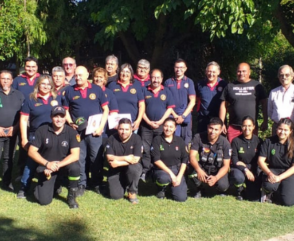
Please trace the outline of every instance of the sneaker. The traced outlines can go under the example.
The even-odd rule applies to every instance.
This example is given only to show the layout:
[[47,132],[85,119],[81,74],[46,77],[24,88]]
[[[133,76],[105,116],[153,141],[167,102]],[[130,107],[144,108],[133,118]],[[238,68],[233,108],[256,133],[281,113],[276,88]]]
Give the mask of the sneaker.
[[57,187],[59,188],[54,189],[54,194],[56,195],[60,195],[62,192],[62,186]]
[[136,193],[130,193],[129,191],[128,196],[128,200],[133,204],[138,204],[139,203],[139,199],[138,201]]
[[202,193],[200,189],[199,191],[197,191],[194,197],[196,199],[198,199],[202,197]]
[[20,190],[17,195],[18,200],[19,199],[23,199],[26,198],[26,195],[24,190]]
[[14,191],[14,187],[13,187],[12,183],[8,184],[8,185],[3,183],[2,185],[2,189],[6,191],[13,192]]
[[160,190],[156,195],[156,197],[160,199],[164,199],[165,197],[165,191],[164,190]]
[[85,191],[85,186],[81,185],[79,185],[78,188],[78,190],[76,194],[76,197],[83,196]]
[[268,203],[272,203],[272,192],[268,193],[266,193],[262,188],[261,193],[261,200],[260,198],[261,203],[267,202]]
[[142,173],[140,177],[140,180],[144,182],[145,184],[146,182],[146,174],[144,173]]

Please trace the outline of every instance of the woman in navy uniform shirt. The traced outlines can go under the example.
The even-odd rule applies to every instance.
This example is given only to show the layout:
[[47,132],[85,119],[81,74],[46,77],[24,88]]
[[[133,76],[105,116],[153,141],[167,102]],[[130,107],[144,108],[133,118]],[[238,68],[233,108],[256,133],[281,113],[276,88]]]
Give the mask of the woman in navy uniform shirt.
[[176,121],[172,118],[167,118],[163,124],[163,135],[155,137],[152,143],[151,151],[152,159],[155,165],[154,175],[159,191],[157,194],[157,198],[163,199],[165,195],[166,188],[171,184],[171,192],[174,200],[182,202],[187,200],[187,187],[185,179],[183,176],[186,169],[187,164],[189,157],[187,150],[186,152],[185,144],[184,140],[180,137],[174,135],[176,128]]
[[[54,89],[55,89],[52,79],[49,75],[44,75],[39,77],[34,88],[34,90],[30,95],[30,97],[26,99],[23,106],[21,110],[20,124],[21,140],[22,147],[26,149],[28,148],[29,142],[33,140],[35,135],[35,131],[42,125],[46,124],[51,123],[51,118],[50,114],[51,112],[52,106],[61,105],[61,96],[58,96]],[[25,192],[29,190],[30,183],[37,165],[31,158],[28,158],[25,167],[21,181],[21,187],[18,193],[17,198],[25,198]],[[28,121],[29,123],[29,132],[27,132]]]
[[260,151],[258,159],[258,164],[263,171],[262,184],[262,193],[261,202],[271,202],[271,197],[273,193],[279,194],[280,198],[281,204],[286,206],[290,206],[294,205],[294,164],[294,147],[293,128],[293,124],[291,120],[287,118],[282,118],[278,123],[276,135],[266,139],[262,145]]

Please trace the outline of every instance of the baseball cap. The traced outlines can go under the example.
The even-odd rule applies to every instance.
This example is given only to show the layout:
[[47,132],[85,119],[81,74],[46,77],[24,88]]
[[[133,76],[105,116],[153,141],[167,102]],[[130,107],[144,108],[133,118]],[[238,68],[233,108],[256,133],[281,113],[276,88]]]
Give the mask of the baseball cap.
[[65,116],[66,115],[66,111],[63,106],[57,105],[59,106],[54,106],[51,111],[51,116],[56,116],[54,115],[60,114]]

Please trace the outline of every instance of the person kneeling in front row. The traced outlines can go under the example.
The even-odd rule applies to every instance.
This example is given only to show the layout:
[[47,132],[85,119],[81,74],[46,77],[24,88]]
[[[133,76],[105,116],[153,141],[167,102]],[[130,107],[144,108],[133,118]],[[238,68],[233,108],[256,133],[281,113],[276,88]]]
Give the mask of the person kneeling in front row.
[[155,165],[154,170],[154,175],[158,189],[157,197],[161,199],[165,198],[165,192],[167,187],[171,184],[171,192],[174,200],[182,202],[187,200],[187,186],[185,180],[183,176],[185,172],[189,156],[187,151],[185,147],[185,143],[182,138],[174,135],[176,128],[176,123],[175,119],[171,118],[167,118],[163,124],[163,134],[159,136],[155,137],[152,143],[151,150],[152,159]]
[[[228,173],[230,164],[231,147],[228,141],[225,137],[221,136],[221,132],[223,124],[222,120],[217,117],[211,118],[207,127],[207,132],[199,133],[194,136],[191,147],[190,154],[190,160],[192,167],[196,171],[197,175],[196,176],[195,172],[190,175],[198,188],[196,193],[195,198],[199,198],[202,196],[201,189],[201,183],[207,184],[211,187],[215,186],[221,194],[226,191],[229,187]],[[199,162],[196,158],[197,154],[199,154]]]
[[137,204],[139,202],[137,198],[138,188],[139,179],[142,172],[142,166],[139,162],[142,155],[142,141],[140,137],[136,134],[132,133],[132,124],[130,120],[126,118],[122,118],[119,122],[118,128],[118,132],[108,138],[106,145],[106,157],[109,163],[108,180],[110,199],[119,199],[123,198],[126,190],[128,193],[128,197],[129,201],[133,204]]
[[283,118],[277,123],[276,135],[266,139],[262,144],[260,150],[258,160],[258,166],[262,169],[263,173],[262,180],[262,193],[261,202],[272,202],[272,194],[277,193],[281,200],[281,204],[286,206],[290,206],[294,205],[294,159],[294,151],[293,124],[291,120],[287,118]]
[[70,208],[78,208],[78,204],[75,199],[78,188],[78,181],[80,178],[80,170],[78,160],[79,160],[80,146],[80,137],[77,132],[65,124],[65,120],[66,110],[61,106],[57,106],[52,109],[51,114],[52,124],[49,124],[39,127],[35,133],[35,138],[29,147],[28,154],[32,159],[40,165],[37,169],[37,172],[39,172],[38,185],[37,185],[34,193],[36,198],[41,205],[47,205],[51,203],[54,195],[54,186],[58,175],[63,174],[67,175],[69,180],[69,189],[67,199],[68,204]]

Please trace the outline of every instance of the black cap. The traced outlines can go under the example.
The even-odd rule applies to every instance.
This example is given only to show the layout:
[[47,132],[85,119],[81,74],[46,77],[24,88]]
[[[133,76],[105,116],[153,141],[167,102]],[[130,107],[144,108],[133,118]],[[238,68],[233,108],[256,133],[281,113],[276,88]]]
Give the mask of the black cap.
[[83,117],[78,117],[75,122],[76,126],[77,124],[78,126],[77,130],[80,131],[84,131],[82,130],[86,129],[88,123],[87,120]]
[[51,116],[54,116],[60,114],[65,116],[66,115],[66,111],[64,107],[59,105],[58,106],[54,106],[51,111]]

